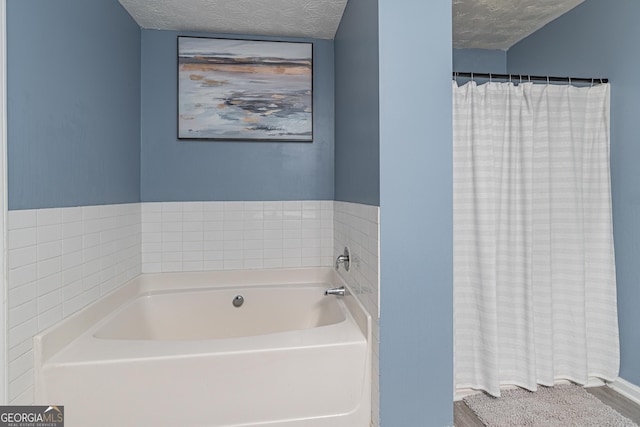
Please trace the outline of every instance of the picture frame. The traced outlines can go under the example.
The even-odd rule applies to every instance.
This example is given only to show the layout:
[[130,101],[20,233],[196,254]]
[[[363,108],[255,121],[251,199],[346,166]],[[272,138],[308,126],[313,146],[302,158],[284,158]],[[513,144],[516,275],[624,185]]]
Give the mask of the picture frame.
[[313,43],[177,36],[178,90],[178,140],[257,141],[313,142]]

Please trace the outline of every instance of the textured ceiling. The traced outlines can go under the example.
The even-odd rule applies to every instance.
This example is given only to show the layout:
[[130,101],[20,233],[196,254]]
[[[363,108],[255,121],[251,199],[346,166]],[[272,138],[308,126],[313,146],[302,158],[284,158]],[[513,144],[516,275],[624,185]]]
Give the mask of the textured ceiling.
[[507,50],[513,45],[584,1],[585,0],[453,0],[453,48],[474,48]]
[[347,0],[118,0],[142,28],[187,31],[199,31],[236,34],[269,35],[333,39],[342,16]]
[[[304,37],[330,39],[334,37],[344,10],[347,0],[119,0],[142,28],[185,31],[197,31],[218,33]],[[508,49],[514,44],[579,4],[585,0],[453,0],[453,48]]]

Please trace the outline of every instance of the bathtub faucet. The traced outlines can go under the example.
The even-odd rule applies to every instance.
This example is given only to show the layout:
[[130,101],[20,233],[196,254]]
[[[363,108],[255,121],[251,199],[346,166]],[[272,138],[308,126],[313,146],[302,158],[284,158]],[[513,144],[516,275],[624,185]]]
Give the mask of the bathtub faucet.
[[327,289],[324,294],[326,297],[327,295],[344,296],[346,291],[346,290],[344,286],[340,286],[342,287],[338,287]]

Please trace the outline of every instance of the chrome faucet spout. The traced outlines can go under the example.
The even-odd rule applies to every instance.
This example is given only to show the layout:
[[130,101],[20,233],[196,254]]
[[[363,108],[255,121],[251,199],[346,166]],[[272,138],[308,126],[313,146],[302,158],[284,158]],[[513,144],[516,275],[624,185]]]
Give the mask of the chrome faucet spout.
[[346,290],[344,286],[340,286],[342,287],[338,287],[327,289],[324,294],[326,296],[330,295],[341,296],[345,296]]

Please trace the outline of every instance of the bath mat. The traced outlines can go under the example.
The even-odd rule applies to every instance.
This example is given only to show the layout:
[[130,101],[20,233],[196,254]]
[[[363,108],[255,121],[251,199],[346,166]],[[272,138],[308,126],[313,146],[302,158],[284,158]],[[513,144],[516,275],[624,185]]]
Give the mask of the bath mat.
[[537,392],[532,392],[522,389],[514,389],[501,392],[502,397],[495,398],[485,394],[478,394],[466,397],[463,400],[485,425],[491,427],[517,427],[521,426],[544,427],[639,427],[634,422],[628,419],[587,392],[582,387],[571,384],[564,384],[551,387],[539,387]]

